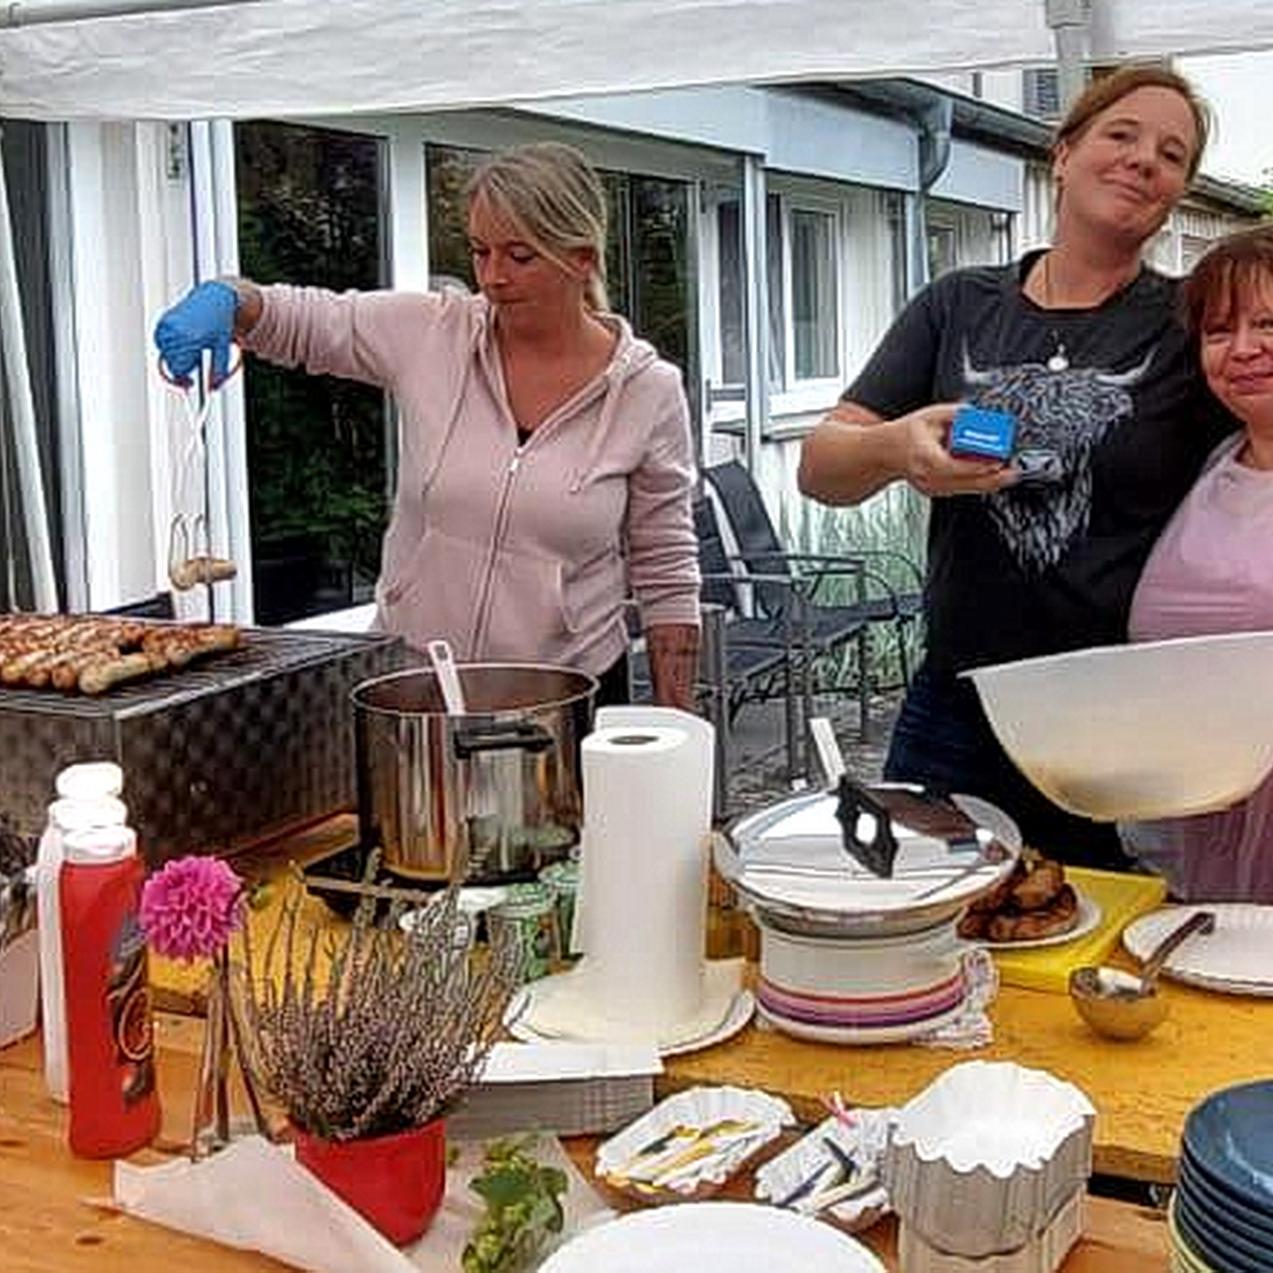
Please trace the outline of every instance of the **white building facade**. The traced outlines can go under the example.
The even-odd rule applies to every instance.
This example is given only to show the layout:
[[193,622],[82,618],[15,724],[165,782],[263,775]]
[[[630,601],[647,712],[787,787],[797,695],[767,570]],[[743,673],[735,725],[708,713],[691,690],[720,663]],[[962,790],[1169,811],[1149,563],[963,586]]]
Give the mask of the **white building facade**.
[[[1043,125],[977,98],[903,80],[858,85],[697,89],[557,101],[550,107],[297,121],[24,125],[5,133],[11,186],[29,195],[27,292],[41,300],[27,324],[42,415],[46,486],[54,506],[59,583],[65,608],[108,610],[166,590],[170,531],[182,461],[193,459],[206,486],[211,546],[239,562],[239,578],[215,588],[215,617],[278,623],[360,607],[368,601],[387,496],[396,478],[393,409],[380,396],[268,377],[253,367],[227,384],[208,416],[205,459],[193,445],[185,403],[157,374],[150,332],[160,311],[196,281],[236,272],[334,286],[415,288],[467,284],[460,191],[464,174],[482,152],[530,140],[561,140],[579,146],[605,175],[613,222],[611,270],[616,307],[684,371],[703,463],[746,455],[789,531],[808,516],[793,488],[799,439],[837,399],[908,296],[932,274],[970,263],[1005,262],[1049,237],[1051,201]],[[1255,217],[1259,205],[1245,190],[1204,183],[1154,243],[1153,261],[1171,271],[1185,271],[1209,240]],[[9,604],[22,603],[11,518]],[[199,614],[208,599],[185,594],[179,608]],[[25,143],[20,170],[8,151]]]

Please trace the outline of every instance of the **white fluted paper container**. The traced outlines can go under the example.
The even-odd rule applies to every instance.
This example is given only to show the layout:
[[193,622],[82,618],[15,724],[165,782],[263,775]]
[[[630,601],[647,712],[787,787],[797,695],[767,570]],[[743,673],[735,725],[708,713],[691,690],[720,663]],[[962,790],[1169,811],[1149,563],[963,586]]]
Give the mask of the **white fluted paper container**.
[[1090,1174],[1095,1110],[1088,1098],[1075,1086],[1048,1073],[1008,1063],[974,1061],[952,1067],[900,1111],[892,1139],[884,1155],[881,1173],[896,1213],[927,1242],[950,1254],[979,1257],[1017,1250],[1041,1233]]

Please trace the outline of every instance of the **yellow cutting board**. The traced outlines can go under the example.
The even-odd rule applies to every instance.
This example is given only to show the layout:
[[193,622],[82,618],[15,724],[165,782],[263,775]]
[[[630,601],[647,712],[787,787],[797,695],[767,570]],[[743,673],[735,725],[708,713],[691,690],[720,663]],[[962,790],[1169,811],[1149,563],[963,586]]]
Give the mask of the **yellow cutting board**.
[[1041,948],[1014,950],[991,947],[1002,982],[1026,988],[1066,993],[1069,974],[1076,967],[1104,962],[1117,947],[1122,931],[1132,920],[1162,904],[1166,895],[1166,882],[1162,877],[1066,867],[1066,879],[1101,908],[1101,922],[1093,931],[1070,942]]

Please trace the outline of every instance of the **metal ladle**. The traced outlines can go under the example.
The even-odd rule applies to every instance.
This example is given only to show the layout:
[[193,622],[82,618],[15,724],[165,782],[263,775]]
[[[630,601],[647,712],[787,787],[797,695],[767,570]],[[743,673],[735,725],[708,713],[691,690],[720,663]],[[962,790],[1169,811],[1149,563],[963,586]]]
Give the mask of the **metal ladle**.
[[1216,915],[1209,911],[1198,911],[1176,928],[1156,946],[1142,966],[1140,976],[1107,966],[1085,966],[1072,970],[1069,980],[1069,993],[1078,1013],[1097,1034],[1120,1040],[1135,1040],[1147,1035],[1164,1020],[1168,1012],[1168,1001],[1157,994],[1156,985],[1158,976],[1170,955],[1194,934],[1214,932]]
[[435,639],[428,642],[426,647],[443,699],[447,714],[451,716],[462,716],[467,714],[467,707],[462,687],[449,642],[444,639]]

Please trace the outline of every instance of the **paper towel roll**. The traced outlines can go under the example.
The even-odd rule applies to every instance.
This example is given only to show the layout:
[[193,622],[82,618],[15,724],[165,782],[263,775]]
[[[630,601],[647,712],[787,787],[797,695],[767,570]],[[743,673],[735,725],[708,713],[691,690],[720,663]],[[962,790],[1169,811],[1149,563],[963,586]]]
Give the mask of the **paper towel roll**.
[[584,956],[578,990],[587,996],[590,1015],[603,1016],[655,1036],[699,1013],[703,992],[706,896],[705,836],[710,827],[713,731],[709,723],[668,708],[599,712],[600,727],[582,742],[584,817],[579,910]]

